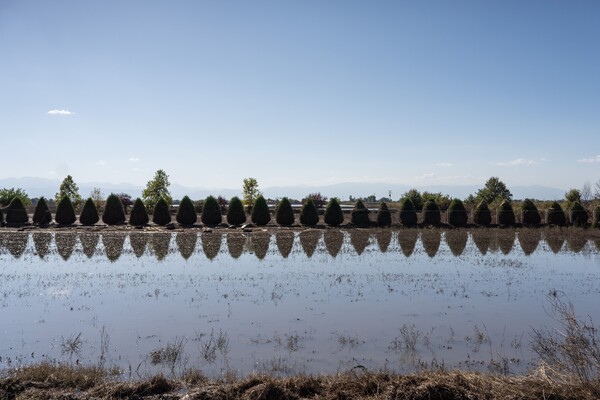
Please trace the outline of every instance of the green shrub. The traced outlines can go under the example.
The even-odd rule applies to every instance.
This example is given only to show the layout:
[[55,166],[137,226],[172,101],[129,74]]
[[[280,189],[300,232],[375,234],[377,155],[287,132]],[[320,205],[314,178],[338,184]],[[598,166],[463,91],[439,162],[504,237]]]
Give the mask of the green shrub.
[[194,204],[188,196],[184,196],[180,203],[177,211],[176,218],[177,222],[182,225],[192,225],[197,222],[197,216]]
[[121,201],[120,197],[113,193],[111,193],[106,200],[104,211],[102,215],[102,220],[105,224],[110,225],[116,225],[125,223],[125,214],[123,205]]
[[354,208],[351,213],[351,221],[354,225],[361,226],[370,226],[370,220],[369,215],[370,211],[366,208],[361,200],[358,200],[356,203]]
[[47,225],[52,221],[52,217],[50,212],[46,201],[44,197],[41,197],[38,202],[35,209],[32,220],[34,224],[41,225]]
[[280,225],[284,226],[288,226],[292,225],[295,221],[293,210],[290,202],[287,197],[283,197],[277,207],[276,214],[276,222]]
[[140,198],[136,198],[133,204],[133,206],[130,212],[129,224],[133,226],[142,226],[147,225],[149,221],[149,217],[145,206],[143,202]]
[[201,216],[201,220],[203,224],[212,226],[220,224],[222,221],[221,209],[218,202],[216,198],[212,196],[208,196],[204,202],[203,211]]
[[582,227],[586,226],[589,218],[588,212],[585,209],[580,202],[577,201],[572,204],[570,211],[571,211],[571,219],[574,226]]
[[58,201],[57,208],[55,218],[56,222],[61,225],[69,225],[73,224],[76,220],[75,210],[70,198],[65,195]]
[[566,216],[562,208],[558,202],[553,202],[548,210],[547,215],[547,223],[552,225],[563,226],[566,224]]
[[541,217],[539,212],[533,201],[529,199],[525,199],[522,204],[522,223],[525,225],[531,225],[535,226],[541,224]]
[[441,222],[441,214],[440,209],[437,203],[434,199],[430,198],[430,199],[426,201],[423,207],[423,223],[427,225],[439,225]]
[[473,217],[474,223],[480,226],[489,226],[492,220],[491,213],[489,209],[488,205],[485,201],[481,201],[476,207],[474,211],[474,215]]
[[511,204],[508,200],[504,200],[500,205],[498,211],[498,224],[502,226],[513,226],[515,223],[515,215]]
[[237,226],[245,223],[247,218],[244,209],[243,204],[240,199],[236,196],[231,198],[227,212],[227,222],[231,225]]
[[267,225],[271,218],[269,210],[267,203],[265,199],[261,194],[256,199],[254,204],[252,208],[251,219],[254,224],[261,226]]
[[344,219],[343,211],[342,211],[341,207],[337,198],[331,198],[328,203],[324,215],[324,221],[327,225],[334,226],[338,226],[343,223]]
[[[596,228],[600,228],[600,205],[599,205],[595,207],[593,215],[593,226]],[[1,216],[0,218],[1,220]]]
[[85,203],[82,210],[79,218],[79,222],[83,225],[94,225],[99,221],[99,217],[95,202],[90,198],[88,198]]
[[390,226],[392,221],[391,220],[391,214],[385,202],[381,202],[381,203],[376,216],[377,225],[381,227],[383,227]]
[[156,204],[154,208],[153,216],[152,221],[156,224],[162,226],[169,224],[171,221],[170,207],[165,199],[161,197]]
[[402,200],[399,212],[399,222],[404,226],[416,226],[418,222],[418,218],[415,206],[413,202],[409,197],[406,197]]
[[465,227],[468,222],[468,216],[467,211],[463,203],[460,199],[455,198],[451,202],[448,208],[447,213],[448,223],[453,226],[460,227]]
[[300,222],[302,225],[313,226],[319,223],[319,217],[317,208],[314,202],[311,198],[307,198],[304,203],[301,209],[300,216]]
[[11,201],[6,209],[6,223],[13,224],[24,224],[28,222],[29,218],[27,212],[23,203],[20,197],[14,197]]

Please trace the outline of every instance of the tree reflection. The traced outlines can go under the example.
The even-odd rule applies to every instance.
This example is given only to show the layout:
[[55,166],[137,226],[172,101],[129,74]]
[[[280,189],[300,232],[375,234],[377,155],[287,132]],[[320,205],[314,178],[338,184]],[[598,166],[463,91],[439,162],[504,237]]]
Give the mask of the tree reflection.
[[534,253],[538,246],[541,239],[541,231],[538,229],[524,229],[519,231],[518,240],[521,247],[525,255],[529,256]]
[[254,253],[258,259],[264,259],[268,251],[270,240],[270,234],[266,232],[258,232],[253,234],[249,237],[249,241],[247,243],[249,247]]
[[545,232],[545,238],[546,242],[554,254],[560,252],[563,246],[565,240],[564,236],[566,235],[562,229],[555,230],[557,229],[547,229]]
[[294,233],[290,231],[281,231],[276,233],[276,244],[279,251],[283,258],[287,258],[291,252],[293,247],[294,239]]
[[383,253],[387,252],[389,246],[391,242],[392,234],[392,233],[391,229],[384,229],[376,231],[374,235],[380,250]]
[[76,241],[76,234],[73,232],[57,232],[55,235],[55,242],[57,247],[57,251],[60,256],[66,261],[69,259],[73,252]]
[[12,232],[6,236],[4,244],[7,249],[12,256],[17,259],[22,256],[26,248],[28,241],[29,234],[21,232]]
[[466,247],[468,239],[468,234],[467,230],[463,229],[454,229],[445,231],[445,239],[448,246],[451,252],[454,256],[458,256],[462,255]]
[[321,235],[321,231],[317,230],[305,230],[299,233],[299,237],[302,248],[306,255],[310,258],[314,253],[318,244],[318,240],[320,239]]
[[491,232],[487,227],[482,229],[474,229],[471,234],[473,241],[480,252],[483,255],[487,254],[491,244],[492,236]]
[[570,250],[575,253],[581,252],[585,246],[587,242],[587,238],[581,232],[575,231],[569,231],[567,238],[567,245]]
[[182,257],[186,260],[192,255],[195,249],[197,240],[197,234],[194,232],[178,232],[175,239],[177,246]]
[[221,246],[222,238],[222,233],[204,232],[201,235],[202,247],[204,252],[206,256],[209,260],[213,260],[218,254]]
[[148,241],[148,234],[141,232],[132,232],[129,236],[131,246],[134,253],[137,258],[140,258],[145,252]]
[[49,246],[52,239],[52,234],[48,232],[36,232],[32,234],[32,237],[36,254],[41,258],[44,258],[49,252]]
[[369,233],[366,231],[358,229],[351,229],[350,232],[350,241],[355,250],[358,255],[361,255],[369,244]]
[[115,232],[108,234],[102,234],[102,241],[104,245],[106,255],[108,259],[112,262],[116,261],[121,255],[123,251],[123,248],[126,237],[126,233]]
[[228,250],[230,255],[235,259],[239,258],[243,252],[244,246],[246,241],[246,237],[240,233],[228,233],[227,236],[227,244]]
[[79,236],[79,240],[82,246],[82,251],[88,258],[92,258],[95,253],[100,237],[100,235],[96,233],[80,233]]
[[162,261],[167,255],[169,251],[170,242],[171,238],[171,234],[164,232],[155,232],[150,235],[149,242],[149,246],[158,261]]
[[344,233],[337,229],[329,229],[324,232],[324,243],[326,248],[328,252],[332,257],[336,257],[339,253],[343,244],[344,238]]
[[439,249],[441,242],[441,234],[439,229],[425,229],[421,231],[421,240],[425,251],[428,256],[432,258],[434,257]]
[[401,249],[403,253],[406,257],[410,257],[414,251],[415,246],[418,238],[418,230],[409,228],[403,229],[398,232],[398,241]]
[[503,255],[507,255],[511,252],[514,245],[516,238],[516,233],[514,229],[498,229],[496,237],[498,246]]

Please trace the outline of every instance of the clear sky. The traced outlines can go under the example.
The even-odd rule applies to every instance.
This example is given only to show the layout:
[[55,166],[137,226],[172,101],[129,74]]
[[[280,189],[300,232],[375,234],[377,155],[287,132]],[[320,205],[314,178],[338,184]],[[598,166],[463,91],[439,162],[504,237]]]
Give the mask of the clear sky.
[[565,189],[600,180],[600,1],[310,1],[54,1],[0,0],[0,178],[33,176],[62,179],[69,172],[77,181],[145,184],[159,167],[166,170],[172,181],[187,186],[217,188],[239,187],[244,177],[255,176],[261,186],[315,184],[357,181],[405,183],[417,186],[435,184],[483,184],[489,176],[498,176],[509,185],[546,185]]

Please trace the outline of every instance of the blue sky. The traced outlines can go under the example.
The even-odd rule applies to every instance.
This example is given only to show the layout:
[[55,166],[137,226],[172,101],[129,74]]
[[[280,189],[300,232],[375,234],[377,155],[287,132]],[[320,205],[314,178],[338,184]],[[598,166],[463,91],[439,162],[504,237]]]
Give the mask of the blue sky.
[[541,185],[566,188],[600,180],[600,2],[594,1],[244,1],[101,1],[6,1],[0,1],[0,149],[0,178],[32,176],[61,179],[69,172],[77,181],[145,184],[159,167],[166,170],[173,182],[193,187],[236,188],[246,176],[256,177],[262,186],[316,184],[357,181],[402,183],[416,186],[482,184],[491,176],[498,176],[509,185]]

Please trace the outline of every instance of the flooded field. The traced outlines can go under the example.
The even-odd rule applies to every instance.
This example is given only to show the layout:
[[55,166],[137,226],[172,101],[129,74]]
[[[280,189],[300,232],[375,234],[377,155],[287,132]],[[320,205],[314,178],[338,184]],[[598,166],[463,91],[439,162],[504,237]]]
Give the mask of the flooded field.
[[451,368],[521,374],[537,362],[531,349],[532,329],[558,327],[548,300],[557,297],[573,303],[578,316],[600,320],[597,304],[600,291],[600,241],[552,230],[404,230],[321,230],[237,233],[156,232],[152,233],[13,232],[0,234],[0,368],[9,368],[48,360],[119,368],[124,377],[139,378],[158,372],[177,374],[194,367],[213,377],[263,372],[278,375],[343,372],[353,369],[410,372],[425,368]]

